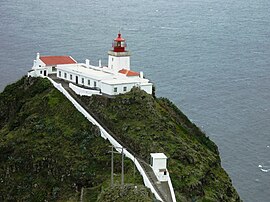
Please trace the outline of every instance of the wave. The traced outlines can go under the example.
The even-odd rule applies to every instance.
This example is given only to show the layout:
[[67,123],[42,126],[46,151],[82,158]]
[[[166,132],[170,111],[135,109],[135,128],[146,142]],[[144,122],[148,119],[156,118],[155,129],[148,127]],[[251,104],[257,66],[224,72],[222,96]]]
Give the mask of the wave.
[[270,166],[266,166],[258,165],[258,166],[262,172],[269,172],[270,170]]
[[181,28],[173,27],[160,27],[160,29],[173,30],[179,30]]
[[123,28],[123,30],[132,31],[139,31],[141,29],[137,28]]
[[270,170],[270,169],[265,169],[261,168],[260,170],[264,172],[269,172]]

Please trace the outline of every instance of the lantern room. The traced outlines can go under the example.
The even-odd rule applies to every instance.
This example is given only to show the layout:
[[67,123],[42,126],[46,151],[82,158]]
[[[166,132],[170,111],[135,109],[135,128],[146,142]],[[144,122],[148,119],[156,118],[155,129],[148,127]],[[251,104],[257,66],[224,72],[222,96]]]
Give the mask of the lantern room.
[[125,40],[126,39],[122,38],[121,33],[118,33],[118,37],[114,39],[112,47],[113,47],[113,51],[116,52],[125,52],[126,44]]
[[124,38],[122,38],[121,33],[118,33],[118,37],[113,40],[112,49],[108,51],[108,68],[114,70],[117,72],[123,69],[128,70],[130,70],[130,52],[126,50],[126,42]]

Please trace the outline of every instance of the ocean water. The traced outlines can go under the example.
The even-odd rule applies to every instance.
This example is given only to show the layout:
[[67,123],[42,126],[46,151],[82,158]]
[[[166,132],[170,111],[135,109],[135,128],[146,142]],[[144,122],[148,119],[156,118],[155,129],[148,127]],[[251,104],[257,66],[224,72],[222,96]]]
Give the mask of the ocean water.
[[87,1],[83,0],[60,0],[56,1],[42,0],[6,1],[0,0],[0,92],[8,84],[17,80],[29,70],[37,52],[43,55],[71,55],[78,61],[83,62],[87,57],[94,64],[98,65],[98,60],[102,58],[103,64],[107,64],[107,52],[120,29],[123,37],[127,39],[128,47],[132,54],[131,64],[133,69],[137,71],[144,71],[145,75],[155,83],[158,96],[168,97],[219,146],[223,166],[230,176],[238,192],[243,200],[248,202],[261,201],[270,201],[270,68],[270,0],[226,0],[184,0],[180,1],[150,0],[125,1],[121,0],[110,1],[100,0]]

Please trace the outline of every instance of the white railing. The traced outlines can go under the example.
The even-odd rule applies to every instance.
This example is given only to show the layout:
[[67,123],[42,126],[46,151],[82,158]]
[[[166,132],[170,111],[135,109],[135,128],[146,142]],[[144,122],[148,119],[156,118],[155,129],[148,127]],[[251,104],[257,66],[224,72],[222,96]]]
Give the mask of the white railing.
[[87,89],[79,87],[71,83],[69,83],[69,87],[78,95],[83,96],[90,96],[94,94],[97,95],[101,95],[100,91],[96,90]]

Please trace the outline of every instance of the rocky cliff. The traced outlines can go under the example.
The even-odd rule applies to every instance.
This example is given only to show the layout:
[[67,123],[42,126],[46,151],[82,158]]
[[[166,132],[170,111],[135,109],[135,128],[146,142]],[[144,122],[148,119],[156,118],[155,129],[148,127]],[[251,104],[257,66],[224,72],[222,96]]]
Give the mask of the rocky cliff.
[[[0,94],[0,201],[78,201],[82,198],[86,201],[107,201],[116,197],[123,201],[132,201],[132,197],[137,201],[153,201],[153,195],[146,189],[142,187],[142,180],[138,173],[133,177],[133,165],[130,160],[125,160],[125,181],[133,184],[125,187],[125,194],[117,185],[114,189],[110,189],[110,163],[109,144],[99,136],[99,130],[86,120],[60,92],[53,88],[48,80],[39,78],[24,78],[9,86]],[[197,127],[172,103],[167,99],[153,97],[135,88],[129,93],[111,98],[102,96],[82,97],[82,102],[125,144],[147,161],[151,152],[163,152],[169,157],[168,167],[178,201],[240,201],[238,194],[233,187],[230,179],[221,166],[217,146]],[[115,155],[115,183],[119,185],[121,169],[120,155]],[[136,185],[140,189],[133,189]],[[134,198],[134,193],[139,197]]]

